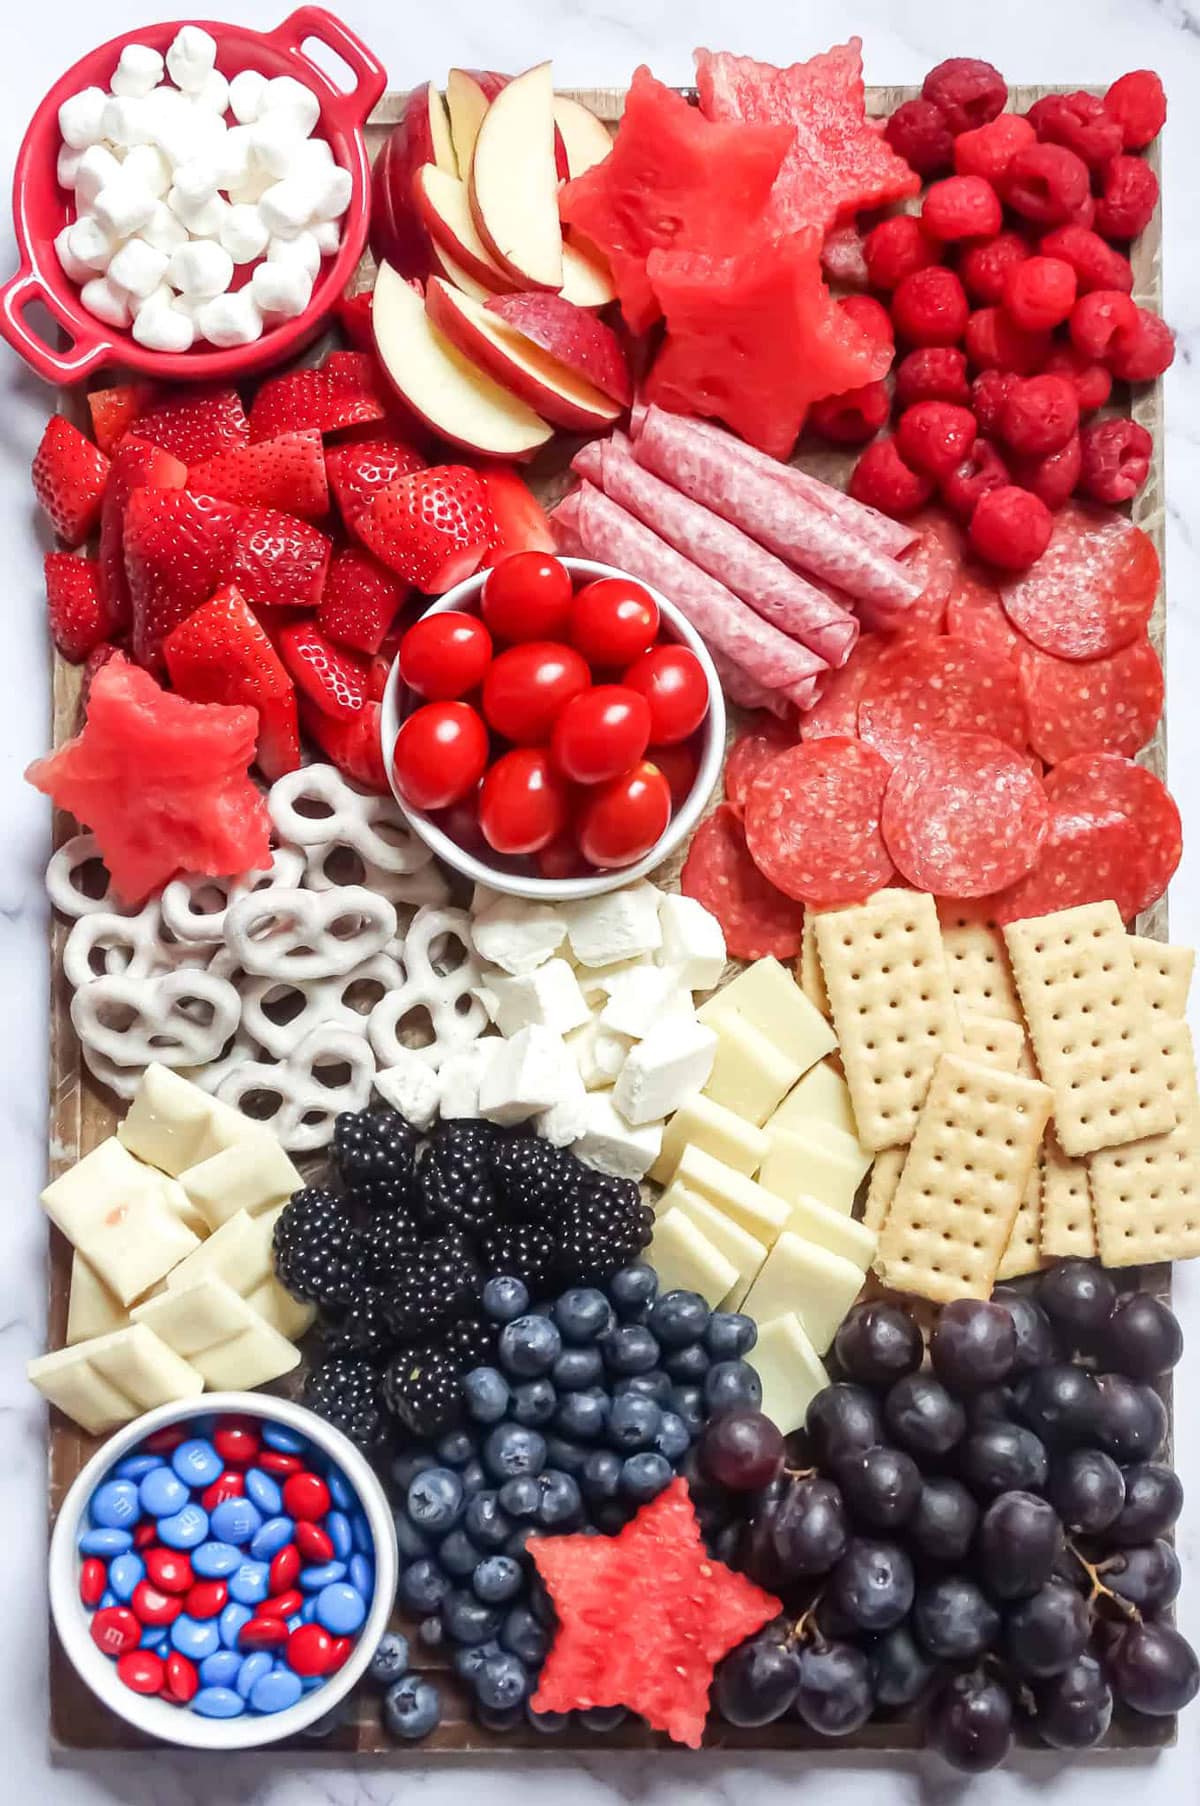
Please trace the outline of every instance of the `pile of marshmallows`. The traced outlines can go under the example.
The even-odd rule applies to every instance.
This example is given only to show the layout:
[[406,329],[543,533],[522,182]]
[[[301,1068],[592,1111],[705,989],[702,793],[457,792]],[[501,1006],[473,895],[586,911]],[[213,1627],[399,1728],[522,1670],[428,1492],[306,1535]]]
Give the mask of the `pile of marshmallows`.
[[[63,142],[56,167],[59,184],[75,193],[76,217],[53,241],[63,269],[92,314],[153,350],[181,353],[200,339],[222,348],[252,343],[274,324],[305,312],[323,257],[337,252],[352,183],[324,139],[310,137],[321,113],[316,93],[290,75],[270,79],[249,68],[228,79],[215,68],[217,44],[207,30],[186,24],[164,57],[146,44],[126,45],[112,77],[111,94],[93,85],[64,100],[57,115]],[[247,280],[233,288],[237,267],[255,265]]]

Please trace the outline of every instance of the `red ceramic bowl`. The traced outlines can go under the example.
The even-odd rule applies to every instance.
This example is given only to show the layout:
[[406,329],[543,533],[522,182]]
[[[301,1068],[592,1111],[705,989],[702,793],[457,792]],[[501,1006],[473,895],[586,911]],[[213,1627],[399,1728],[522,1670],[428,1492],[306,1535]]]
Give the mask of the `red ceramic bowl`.
[[[347,285],[365,247],[369,219],[370,166],[362,127],[386,86],[386,71],[370,51],[332,13],[305,5],[269,34],[206,20],[153,24],[118,36],[85,56],[65,73],[42,100],[26,132],[16,162],[13,191],[14,230],[22,261],[16,275],[0,289],[0,333],[40,376],[53,383],[73,384],[109,362],[163,381],[234,379],[293,354],[314,338]],[[73,215],[73,198],[57,184],[56,163],[61,141],[56,115],[63,100],[90,84],[107,89],[123,47],[136,41],[165,52],[183,23],[201,23],[217,39],[217,67],[229,77],[247,67],[268,76],[293,75],[317,93],[322,113],[314,134],[326,137],[337,162],[352,173],[353,187],[338,254],[324,260],[305,314],[267,330],[257,343],[225,349],[196,347],[183,354],[158,352],[140,346],[130,332],[110,327],[84,309],[78,288],[62,272],[52,240]],[[318,41],[343,60],[356,79],[351,91],[341,90],[303,48],[308,40]],[[49,345],[25,315],[34,301],[41,301],[72,342],[66,350]]]

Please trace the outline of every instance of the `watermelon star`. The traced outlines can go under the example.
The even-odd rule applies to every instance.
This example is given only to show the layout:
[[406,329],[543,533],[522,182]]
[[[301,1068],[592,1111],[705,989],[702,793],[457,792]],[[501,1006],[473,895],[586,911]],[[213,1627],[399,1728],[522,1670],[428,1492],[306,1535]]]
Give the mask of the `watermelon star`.
[[780,1613],[781,1602],[706,1553],[686,1482],[679,1477],[633,1519],[617,1537],[531,1537],[527,1547],[553,1599],[560,1624],[531,1704],[536,1711],[563,1711],[621,1704],[642,1715],[651,1726],[694,1748],[701,1743],[714,1667],[727,1653]]

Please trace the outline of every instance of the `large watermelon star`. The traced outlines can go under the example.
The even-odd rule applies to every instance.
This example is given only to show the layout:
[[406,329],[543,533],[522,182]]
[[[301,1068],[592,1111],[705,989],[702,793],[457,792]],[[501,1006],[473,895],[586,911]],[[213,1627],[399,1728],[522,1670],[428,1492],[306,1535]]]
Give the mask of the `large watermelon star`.
[[686,1482],[677,1478],[615,1538],[570,1536],[531,1538],[527,1546],[554,1602],[560,1624],[531,1704],[537,1712],[624,1705],[675,1740],[698,1748],[703,1733],[714,1666],[733,1648],[777,1616],[781,1602],[706,1553]]

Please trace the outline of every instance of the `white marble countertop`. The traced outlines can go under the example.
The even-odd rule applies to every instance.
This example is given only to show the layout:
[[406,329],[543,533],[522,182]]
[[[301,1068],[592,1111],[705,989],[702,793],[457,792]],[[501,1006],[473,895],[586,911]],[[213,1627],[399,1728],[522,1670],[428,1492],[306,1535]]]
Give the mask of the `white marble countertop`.
[[[0,604],[0,769],[6,825],[0,876],[0,992],[8,1028],[0,1037],[0,1194],[5,1222],[0,1274],[0,1615],[0,1685],[5,1706],[3,1795],[16,1806],[193,1806],[381,1806],[402,1796],[450,1806],[468,1791],[496,1806],[597,1806],[619,1799],[688,1806],[754,1798],[763,1806],[818,1790],[830,1806],[866,1806],[885,1784],[893,1801],[957,1797],[963,1782],[929,1759],[888,1766],[848,1754],[761,1761],[605,1755],[588,1758],[497,1756],[494,1764],[426,1760],[418,1747],[383,1765],[269,1755],[219,1763],[170,1755],[52,1762],[46,1740],[44,1416],[23,1377],[26,1358],[42,1349],[44,1224],[35,1202],[45,1169],[47,964],[42,883],[49,828],[46,804],[20,781],[24,765],[45,747],[49,723],[46,644],[39,541],[27,471],[48,407],[46,390],[5,351],[0,357],[0,519],[7,575]],[[1157,67],[1171,97],[1164,152],[1166,311],[1179,333],[1179,354],[1167,381],[1170,768],[1191,844],[1170,896],[1174,937],[1194,944],[1200,934],[1200,716],[1190,689],[1200,678],[1200,512],[1200,186],[1200,9],[1185,0],[864,0],[849,8],[785,0],[457,0],[387,5],[348,0],[339,9],[385,61],[398,88],[460,64],[516,69],[552,55],[559,84],[620,85],[643,59],[666,81],[688,81],[695,43],[788,62],[827,47],[834,31],[862,33],[869,81],[915,81],[945,55],[987,56],[1013,81],[1106,82],[1130,67]],[[68,64],[102,39],[145,22],[146,0],[10,0],[0,11],[0,169],[10,169],[34,101]],[[1110,1806],[1150,1782],[1165,1806],[1193,1806],[1200,1788],[1200,1702],[1183,1718],[1177,1747],[1154,1758],[1027,1758],[969,1785],[977,1806],[1010,1806],[1038,1788],[1059,1806]],[[1191,1344],[1177,1380],[1178,1463],[1191,1498],[1179,1530],[1185,1576],[1180,1625],[1200,1643],[1200,1421],[1191,1408],[1192,1387],[1200,1388],[1200,1273],[1180,1271],[1176,1292]],[[246,0],[212,9],[267,28],[286,12],[285,0]],[[4,229],[0,275],[16,266],[8,228]]]

